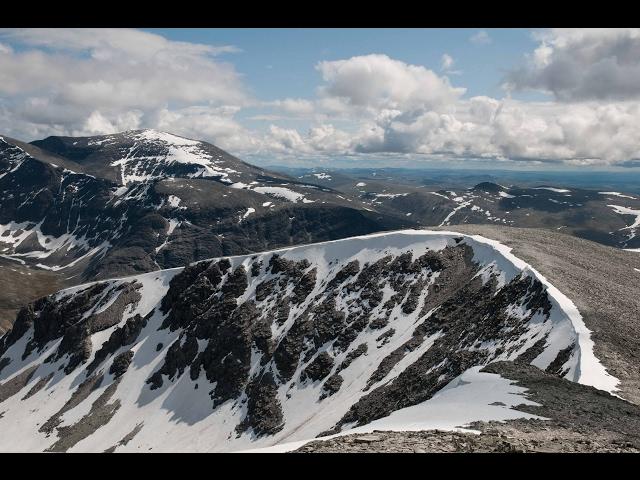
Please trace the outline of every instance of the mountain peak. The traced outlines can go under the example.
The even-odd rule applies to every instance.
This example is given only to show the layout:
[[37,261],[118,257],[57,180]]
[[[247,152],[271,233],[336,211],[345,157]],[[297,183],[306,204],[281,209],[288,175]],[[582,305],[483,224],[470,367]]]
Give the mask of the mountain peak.
[[120,135],[134,138],[140,140],[160,141],[172,145],[196,145],[202,143],[202,142],[167,132],[154,129],[141,129],[139,130],[131,130],[123,132]]
[[473,187],[473,190],[478,191],[482,191],[494,193],[497,193],[501,191],[506,189],[506,187],[500,185],[492,182],[481,182]]

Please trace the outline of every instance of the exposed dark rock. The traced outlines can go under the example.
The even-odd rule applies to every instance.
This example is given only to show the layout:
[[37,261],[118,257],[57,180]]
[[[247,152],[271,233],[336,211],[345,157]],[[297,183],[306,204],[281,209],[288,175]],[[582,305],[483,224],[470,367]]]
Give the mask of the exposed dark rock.
[[321,400],[334,394],[339,390],[343,382],[343,378],[340,374],[336,373],[328,378],[323,385],[323,390],[319,400]]
[[345,313],[336,309],[335,297],[332,296],[327,298],[313,309],[313,321],[312,325],[313,333],[312,333],[315,346],[318,348],[338,335],[344,327],[344,323],[346,317]]
[[118,446],[126,446],[141,430],[144,425],[144,421],[135,426],[133,430],[126,435],[115,445],[107,449],[106,449],[104,453],[114,453]]
[[[391,411],[420,403],[426,400],[443,387],[451,380],[467,369],[481,361],[482,355],[475,352],[462,351],[458,352],[444,351],[433,346],[419,360],[412,364],[399,374],[393,382],[380,386],[354,404],[337,425],[338,429],[345,423],[356,422],[357,426],[367,423],[373,420],[388,415]],[[425,375],[428,370],[425,365],[439,365],[438,359],[442,359],[444,365],[435,368]]]
[[256,277],[259,275],[262,268],[262,261],[257,261],[259,262],[254,262],[251,267],[251,275],[252,277]]
[[523,353],[519,355],[516,361],[526,363],[530,363],[543,352],[547,342],[547,334],[544,337],[540,339],[533,345]]
[[211,382],[217,382],[213,396],[214,406],[236,397],[247,383],[250,368],[251,348],[253,342],[251,326],[257,315],[257,311],[252,303],[246,303],[233,312],[231,317],[222,319],[215,333],[203,353],[202,361],[207,379]]
[[312,291],[315,288],[317,268],[313,268],[313,269],[303,275],[299,282],[296,285],[293,290],[293,294],[291,298],[292,303],[297,304],[302,303]]
[[305,336],[311,332],[312,324],[307,314],[304,314],[295,319],[294,323],[285,336],[279,343],[274,352],[274,360],[282,381],[287,381],[291,379],[297,368],[304,346],[303,341]]
[[90,323],[86,322],[80,324],[69,326],[66,330],[57,351],[56,359],[59,359],[68,354],[70,358],[64,369],[65,373],[69,374],[80,364],[86,362],[90,356],[92,351]]
[[369,322],[369,327],[374,330],[377,330],[385,328],[389,323],[389,318],[387,317],[379,317],[374,319]]
[[382,342],[377,346],[379,347],[385,345],[395,333],[395,329],[391,328],[382,333],[379,337],[375,338],[377,342]]
[[11,360],[7,357],[4,357],[0,358],[0,373],[1,373],[3,369],[11,363]]
[[111,399],[117,388],[119,380],[115,380],[96,400],[92,405],[90,412],[73,425],[57,427],[59,439],[50,447],[45,451],[56,452],[64,452],[92,434],[100,428],[108,423],[120,407],[120,400],[116,400],[112,403],[106,403]]
[[22,399],[25,400],[31,397],[37,393],[44,388],[49,381],[53,378],[54,374],[52,371],[50,374],[45,377],[39,379],[36,383]]
[[224,258],[226,259],[222,259],[218,262],[218,266],[221,272],[224,273],[228,271],[231,267],[231,263],[228,259]]
[[[169,328],[172,332],[181,327],[187,326],[194,318],[206,311],[209,304],[208,300],[216,291],[216,284],[212,283],[207,275],[199,275],[193,283],[179,293],[171,304],[169,314],[163,322],[161,328]],[[168,305],[163,305],[163,309],[167,310]],[[170,292],[173,287],[170,286]]]
[[418,305],[420,296],[425,286],[425,282],[419,281],[414,283],[409,290],[409,294],[406,300],[402,305],[402,312],[405,314],[409,314],[413,313],[416,309]]
[[360,270],[360,265],[358,260],[353,260],[340,270],[336,274],[326,287],[329,288],[334,288],[338,285],[342,284],[346,280],[351,277],[357,275]]
[[548,373],[554,374],[560,376],[564,375],[567,371],[563,371],[562,367],[569,359],[575,349],[575,343],[573,343],[566,348],[559,351],[555,359],[548,366],[545,371]]
[[244,314],[250,316],[251,336],[259,350],[265,354],[265,361],[271,357],[273,350],[271,326],[267,318],[259,318],[254,302],[248,301],[240,307],[246,309]]
[[138,291],[141,285],[135,282],[131,282],[118,287],[119,293],[117,299],[103,311],[94,315],[89,318],[91,334],[108,328],[120,322],[125,309],[130,306],[134,308],[142,297]]
[[290,312],[290,303],[288,297],[282,297],[278,303],[276,309],[276,324],[280,325],[284,324],[288,320]]
[[38,367],[38,364],[14,376],[0,385],[0,403],[15,395],[27,385],[31,379],[35,371]]
[[87,320],[81,320],[84,313],[94,307],[100,299],[102,294],[109,285],[106,283],[97,283],[55,302],[52,297],[45,297],[24,308],[19,312],[13,329],[3,339],[3,343],[0,347],[5,350],[14,343],[33,326],[34,332],[33,337],[28,343],[23,354],[23,359],[27,358],[34,350],[41,350],[48,342],[64,337],[57,352],[57,358],[68,353],[71,357],[67,368],[71,371],[80,363],[86,360],[91,352],[90,336],[91,326]]
[[243,265],[239,265],[228,277],[222,288],[222,292],[224,296],[229,296],[236,298],[242,295],[246,289],[248,285],[246,270]]
[[[3,355],[9,347],[18,341],[33,325],[35,317],[34,308],[33,304],[29,304],[21,309],[19,311],[12,329],[0,339],[0,355]],[[4,366],[1,361],[9,361],[5,358],[0,359],[0,372]]]
[[128,319],[123,326],[118,328],[113,331],[109,338],[96,353],[93,360],[86,368],[88,377],[103,361],[122,347],[133,344],[136,341],[142,330],[147,324],[147,319],[142,317],[138,313],[135,316]]
[[284,426],[282,410],[279,400],[277,398],[277,386],[271,373],[267,372],[258,379],[254,379],[247,385],[246,392],[248,398],[247,405],[247,412],[245,417],[236,429],[239,434],[251,428],[257,436],[272,435],[281,430]]
[[122,376],[128,369],[134,354],[133,350],[128,350],[114,357],[113,362],[109,370],[109,373],[113,374],[115,378]]
[[93,391],[99,388],[103,379],[102,373],[99,375],[93,375],[80,384],[72,394],[70,399],[64,404],[62,408],[46,421],[39,429],[40,432],[45,433],[49,436],[53,431],[62,421],[61,417],[68,411],[76,407],[88,397],[91,393]]
[[256,286],[255,297],[257,301],[262,301],[266,299],[266,298],[274,293],[274,290],[277,283],[277,279],[271,279],[260,283]]
[[348,353],[344,360],[339,367],[338,371],[344,370],[349,367],[352,362],[357,358],[361,356],[366,354],[368,350],[368,347],[366,343],[359,344],[355,349]]
[[163,383],[162,375],[166,375],[172,381],[177,374],[178,377],[182,375],[186,367],[192,363],[196,356],[198,349],[198,344],[196,338],[191,334],[184,335],[184,343],[183,336],[179,338],[171,345],[167,351],[164,362],[160,369],[155,372],[147,381],[151,386],[151,390],[161,387]]
[[326,377],[331,371],[333,367],[334,361],[333,357],[326,352],[321,352],[313,361],[313,362],[304,369],[301,374],[301,380],[304,381],[309,378],[313,381],[317,381]]
[[[368,388],[383,379],[393,367],[406,353],[415,349],[427,335],[439,334],[432,347],[415,362],[398,375],[393,382],[383,384],[359,400],[331,431],[339,431],[340,426],[345,423],[356,422],[360,425],[390,413],[388,405],[394,405],[393,409],[416,404],[429,398],[447,383],[472,365],[487,363],[493,356],[501,354],[499,348],[490,355],[486,350],[469,351],[464,349],[480,344],[485,340],[505,340],[509,338],[519,338],[526,330],[529,319],[539,313],[548,316],[550,305],[548,298],[538,281],[526,276],[517,277],[497,292],[495,282],[490,281],[483,285],[479,277],[474,278],[474,268],[469,256],[465,251],[468,247],[460,245],[443,257],[453,262],[445,263],[441,276],[447,292],[433,292],[442,303],[417,326],[411,339],[384,359],[368,381]],[[506,314],[508,308],[516,299],[520,299],[530,313],[526,318],[512,317]],[[454,253],[456,249],[461,249],[462,257]],[[435,306],[433,302],[425,314]]]
[[161,309],[162,313],[167,313],[185,290],[191,286],[199,275],[205,270],[210,269],[210,276],[216,276],[212,273],[217,269],[218,276],[221,280],[222,276],[219,270],[218,266],[212,262],[200,262],[193,265],[188,265],[179,273],[172,278],[169,285],[169,289],[161,301]]
[[[340,352],[347,350],[349,346],[357,337],[359,333],[367,327],[368,319],[367,315],[359,315],[348,324],[337,337],[336,341],[332,344],[335,351]],[[347,321],[351,318],[350,316]]]
[[309,261],[305,259],[297,262],[292,260],[288,260],[282,257],[278,254],[273,254],[269,261],[269,265],[271,273],[276,274],[282,272],[289,276],[296,277],[301,276],[303,271],[307,269],[310,265]]

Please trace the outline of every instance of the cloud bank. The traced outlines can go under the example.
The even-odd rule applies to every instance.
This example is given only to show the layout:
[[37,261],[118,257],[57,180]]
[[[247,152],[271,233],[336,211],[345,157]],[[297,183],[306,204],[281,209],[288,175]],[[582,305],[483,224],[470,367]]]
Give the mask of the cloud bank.
[[[442,55],[438,73],[426,66],[410,64],[383,54],[372,54],[316,63],[319,80],[314,97],[263,101],[252,96],[244,78],[228,60],[238,49],[228,45],[217,46],[171,41],[161,36],[135,30],[36,30],[0,31],[0,132],[18,138],[39,138],[49,135],[93,135],[139,128],[155,128],[212,142],[237,154],[278,158],[312,158],[384,156],[389,159],[411,156],[521,162],[560,162],[570,165],[630,165],[640,160],[640,29],[548,30],[536,33],[537,47],[526,55],[523,65],[508,72],[503,81],[507,94],[502,98],[468,97],[466,87],[453,84],[447,76],[457,64],[449,54]],[[514,101],[508,92],[539,90],[551,95],[549,102]],[[249,129],[241,112],[250,108],[254,113],[251,119],[263,121],[265,127]],[[473,44],[489,44],[492,38],[483,30],[469,38]]]
[[[230,46],[216,47],[191,43],[170,41],[161,36],[135,30],[95,29],[25,29],[0,32],[0,106],[1,112],[0,131],[24,137],[34,137],[47,134],[90,135],[165,124],[175,128],[177,118],[182,122],[183,130],[225,137],[229,132],[229,114],[250,101],[241,77],[231,64],[218,60],[219,55],[238,50]],[[9,47],[7,41],[20,44],[20,51]]]
[[530,56],[527,66],[512,71],[507,79],[507,87],[518,90],[535,89],[551,93],[560,101],[603,100],[621,100],[638,99],[640,95],[640,28],[631,29],[555,29],[537,34],[540,44]]

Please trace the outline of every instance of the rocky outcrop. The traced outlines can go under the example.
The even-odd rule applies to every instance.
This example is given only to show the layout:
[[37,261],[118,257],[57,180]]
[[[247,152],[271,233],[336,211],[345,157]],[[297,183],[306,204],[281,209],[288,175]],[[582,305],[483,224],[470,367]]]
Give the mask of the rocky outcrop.
[[[381,385],[363,397],[349,411],[337,425],[337,432],[342,424],[355,422],[360,425],[387,415],[393,410],[417,404],[428,399],[451,380],[473,365],[486,363],[502,353],[501,349],[492,350],[477,347],[485,342],[496,341],[508,344],[510,339],[518,339],[523,335],[531,318],[539,313],[548,318],[551,305],[539,282],[528,277],[518,277],[498,291],[494,282],[483,284],[477,276],[458,289],[444,287],[449,293],[449,298],[445,301],[415,329],[412,338],[384,359],[368,381],[367,389],[384,379],[396,363],[409,352],[414,350],[429,336],[438,336],[425,354],[396,377],[393,382]],[[507,315],[507,307],[520,300],[529,313],[524,319]],[[519,344],[514,344],[508,354],[519,349]],[[448,280],[454,284],[460,283],[453,276]],[[573,351],[573,345],[566,352]],[[561,364],[569,357],[565,356]]]
[[280,431],[284,427],[282,409],[279,401],[277,398],[277,385],[272,375],[267,372],[259,378],[255,379],[249,383],[246,389],[246,393],[248,398],[247,405],[247,412],[245,417],[237,428],[238,433],[242,433],[251,428],[257,436],[267,435],[271,435]]
[[135,316],[128,319],[123,326],[118,328],[112,333],[107,341],[96,352],[93,360],[87,367],[87,377],[107,358],[112,355],[122,347],[133,344],[136,341],[142,330],[147,324],[147,320],[150,314],[143,318],[138,313]]
[[[572,337],[560,342],[553,329],[561,324],[563,335],[571,335],[570,321],[531,272],[519,274],[516,268],[499,271],[487,251],[476,249],[475,240],[444,236],[425,242],[420,233],[392,235],[396,246],[388,248],[359,239],[343,250],[330,243],[323,255],[315,245],[307,259],[299,250],[202,261],[174,271],[89,285],[45,299],[24,310],[18,331],[24,331],[18,348],[10,333],[2,341],[10,350],[9,377],[20,397],[48,396],[61,384],[58,376],[81,370],[67,397],[40,422],[43,433],[56,434],[55,450],[69,449],[87,435],[111,435],[101,427],[123,407],[123,420],[159,401],[175,421],[166,425],[169,430],[201,423],[222,432],[229,442],[257,441],[280,432],[334,433],[355,425],[359,426],[427,400],[467,369],[505,358],[540,364],[541,353],[547,353],[544,367],[560,376],[575,370],[578,344]],[[48,351],[33,377],[21,382],[14,373],[25,343],[32,363],[34,353]],[[67,412],[84,403],[82,422],[61,426]],[[104,447],[114,446],[135,427],[131,423]],[[185,407],[191,398],[201,403],[197,408]],[[141,371],[147,382],[138,386]]]
[[332,370],[334,363],[333,357],[325,351],[320,353],[302,372],[301,376],[301,380],[304,381],[308,378],[312,381],[317,381],[326,377]]
[[117,378],[123,375],[128,369],[134,354],[132,350],[127,351],[123,352],[118,355],[114,357],[112,364],[109,370],[109,373],[114,375],[114,378]]

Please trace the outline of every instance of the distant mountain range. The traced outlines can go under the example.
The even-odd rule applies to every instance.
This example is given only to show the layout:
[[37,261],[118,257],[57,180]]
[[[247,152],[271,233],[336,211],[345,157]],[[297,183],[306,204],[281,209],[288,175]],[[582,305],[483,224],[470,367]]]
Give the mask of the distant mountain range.
[[530,228],[541,228],[559,230],[576,236],[619,248],[640,249],[640,238],[637,231],[640,226],[640,195],[626,192],[577,188],[572,185],[542,184],[531,186],[522,186],[483,181],[466,188],[467,183],[479,180],[482,176],[457,177],[455,182],[450,179],[437,180],[418,174],[407,175],[406,171],[374,170],[361,170],[356,174],[343,171],[318,170],[298,175],[299,180],[315,181],[321,185],[339,190],[358,198],[370,207],[387,214],[410,220],[421,226],[437,226],[467,224],[494,224]]
[[[556,229],[618,248],[640,249],[640,237],[636,233],[640,220],[640,195],[617,192],[587,190],[564,186],[505,186],[485,181],[469,188],[438,183],[445,180],[399,170],[301,171],[294,177],[253,166],[208,143],[152,130],[141,130],[94,137],[52,137],[28,143],[0,136],[0,270],[5,272],[0,299],[0,329],[9,325],[20,305],[52,290],[95,279],[108,278],[180,266],[214,256],[252,253],[285,246],[329,240],[400,228],[477,223]],[[466,182],[486,176],[467,177]]]

